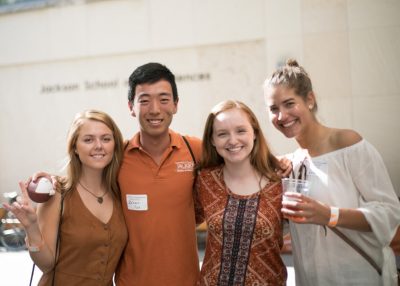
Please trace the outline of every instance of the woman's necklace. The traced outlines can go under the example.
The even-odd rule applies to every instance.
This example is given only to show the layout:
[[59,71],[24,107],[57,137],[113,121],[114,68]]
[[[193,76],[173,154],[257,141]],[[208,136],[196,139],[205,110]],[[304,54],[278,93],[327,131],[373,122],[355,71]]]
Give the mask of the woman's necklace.
[[96,197],[98,203],[101,204],[103,203],[103,198],[108,192],[109,191],[105,191],[103,195],[99,196],[97,196],[86,187],[84,185],[83,186],[81,182],[78,182],[79,185],[85,190],[95,197]]

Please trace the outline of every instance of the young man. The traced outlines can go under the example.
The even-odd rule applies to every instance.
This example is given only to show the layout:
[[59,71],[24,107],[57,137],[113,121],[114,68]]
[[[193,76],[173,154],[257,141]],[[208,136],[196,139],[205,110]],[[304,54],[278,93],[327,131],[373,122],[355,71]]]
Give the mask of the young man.
[[[177,285],[182,286],[195,284],[199,271],[195,228],[196,226],[192,189],[194,182],[193,161],[191,153],[182,136],[169,129],[174,115],[177,111],[179,100],[174,76],[168,68],[158,63],[149,63],[137,68],[129,78],[129,86],[128,103],[132,116],[139,120],[140,130],[127,144],[118,180],[120,186],[123,210],[129,234],[129,239],[118,269],[116,277],[117,286],[142,286]],[[197,161],[201,158],[201,141],[193,137],[186,137]]]
[[[194,162],[190,151],[181,135],[169,129],[173,116],[177,111],[179,100],[174,76],[168,68],[158,63],[149,63],[137,68],[131,75],[129,79],[128,105],[132,115],[139,120],[140,130],[127,144],[118,180],[120,188],[122,205],[129,236],[128,242],[116,273],[116,282],[118,286],[187,286],[195,285],[199,272],[199,264],[197,252],[195,212],[192,194],[194,182]],[[201,159],[201,142],[198,138],[186,137],[196,161]],[[290,161],[282,162],[284,176],[290,172]],[[31,176],[34,181],[41,176],[51,176],[42,172]]]

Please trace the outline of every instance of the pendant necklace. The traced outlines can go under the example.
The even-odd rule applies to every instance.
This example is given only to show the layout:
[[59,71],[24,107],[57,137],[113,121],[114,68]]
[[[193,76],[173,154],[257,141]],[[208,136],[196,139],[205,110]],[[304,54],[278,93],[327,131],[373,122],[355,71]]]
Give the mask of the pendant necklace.
[[98,203],[101,204],[103,203],[103,198],[108,192],[109,191],[105,191],[103,195],[99,196],[96,195],[92,192],[80,182],[77,183],[81,186],[81,187],[92,195],[96,198]]

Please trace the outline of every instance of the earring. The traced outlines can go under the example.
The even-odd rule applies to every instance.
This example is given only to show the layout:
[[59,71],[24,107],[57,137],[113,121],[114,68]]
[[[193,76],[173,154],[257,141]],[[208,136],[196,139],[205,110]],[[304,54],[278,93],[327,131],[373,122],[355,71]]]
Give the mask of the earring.
[[311,111],[313,109],[313,105],[310,105],[308,106]]

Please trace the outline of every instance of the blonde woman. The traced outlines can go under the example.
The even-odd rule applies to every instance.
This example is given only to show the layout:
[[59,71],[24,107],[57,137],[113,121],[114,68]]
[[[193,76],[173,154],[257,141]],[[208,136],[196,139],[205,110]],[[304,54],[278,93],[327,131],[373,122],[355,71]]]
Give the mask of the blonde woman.
[[[293,170],[298,172],[301,165],[305,166],[307,179],[311,181],[309,196],[294,193],[286,195],[297,200],[284,201],[282,211],[285,217],[289,219],[292,240],[296,278],[296,285],[302,286],[325,285],[397,285],[395,264],[393,252],[389,245],[391,240],[400,221],[400,205],[381,157],[375,148],[359,134],[353,130],[347,130],[328,127],[320,123],[316,117],[317,103],[309,75],[295,60],[288,60],[287,64],[275,71],[265,84],[265,96],[271,121],[274,126],[288,138],[295,138],[300,148],[287,156],[293,163]],[[360,248],[373,260],[369,262],[338,235],[337,229],[353,243]]]
[[67,176],[59,179],[61,187],[51,199],[39,205],[36,212],[27,196],[27,184],[20,182],[22,195],[18,202],[4,206],[14,213],[24,226],[27,235],[26,240],[32,260],[44,272],[38,285],[101,285],[108,286],[113,285],[112,279],[116,267],[127,240],[127,233],[120,205],[120,197],[117,182],[117,174],[121,163],[123,150],[122,135],[113,120],[104,112],[91,110],[77,114],[69,131],[67,145],[68,157]]

